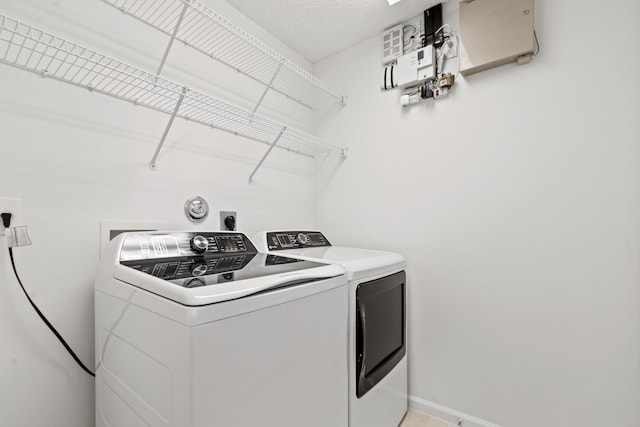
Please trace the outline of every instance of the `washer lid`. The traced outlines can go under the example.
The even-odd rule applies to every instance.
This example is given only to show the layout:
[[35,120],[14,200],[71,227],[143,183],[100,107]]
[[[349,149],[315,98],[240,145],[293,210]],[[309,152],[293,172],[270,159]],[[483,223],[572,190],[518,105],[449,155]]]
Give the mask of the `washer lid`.
[[219,303],[287,287],[299,285],[343,275],[345,271],[338,266],[259,253],[241,255],[204,257],[200,259],[186,258],[134,261],[123,262],[114,268],[114,278],[146,290],[184,305],[197,306]]

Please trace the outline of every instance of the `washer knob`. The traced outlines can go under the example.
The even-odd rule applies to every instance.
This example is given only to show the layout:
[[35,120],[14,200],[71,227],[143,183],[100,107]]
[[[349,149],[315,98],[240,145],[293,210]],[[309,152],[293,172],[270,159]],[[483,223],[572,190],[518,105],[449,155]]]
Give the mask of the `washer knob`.
[[299,233],[297,237],[298,242],[301,244],[305,244],[309,243],[309,237],[306,235],[302,233]]
[[203,253],[207,250],[208,246],[208,241],[206,237],[199,235],[197,235],[192,238],[190,242],[190,246],[193,251],[197,253]]
[[201,276],[205,274],[207,272],[208,268],[206,264],[207,263],[196,263],[193,268],[192,266],[191,272],[193,276]]

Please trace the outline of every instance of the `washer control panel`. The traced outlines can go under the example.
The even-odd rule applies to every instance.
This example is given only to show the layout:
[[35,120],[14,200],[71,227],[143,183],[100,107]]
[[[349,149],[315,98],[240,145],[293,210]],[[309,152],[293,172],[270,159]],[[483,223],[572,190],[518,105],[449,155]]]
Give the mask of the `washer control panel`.
[[[231,272],[243,269],[257,254],[256,248],[244,234],[238,233],[204,232],[178,232],[172,233],[152,232],[132,233],[125,236],[120,253],[120,263],[136,270],[167,280],[196,278],[216,274],[223,274],[222,280],[232,280]],[[190,288],[197,281],[190,284],[182,284]]]
[[257,253],[256,248],[244,234],[240,233],[200,232],[177,232],[173,233],[149,232],[147,233],[133,233],[126,235],[120,251],[120,261],[129,261],[153,259],[162,259],[180,257],[192,257],[206,255],[223,255]]
[[279,250],[315,247],[332,246],[326,237],[322,233],[315,231],[278,231],[276,232],[268,232],[266,236],[268,249],[271,250]]

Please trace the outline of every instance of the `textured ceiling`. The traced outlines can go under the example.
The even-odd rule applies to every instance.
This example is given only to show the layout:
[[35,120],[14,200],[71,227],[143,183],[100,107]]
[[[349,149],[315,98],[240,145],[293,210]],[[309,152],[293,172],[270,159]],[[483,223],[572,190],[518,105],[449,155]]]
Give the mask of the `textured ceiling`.
[[385,29],[419,14],[425,9],[438,3],[443,0],[404,0],[391,6],[384,0],[227,0],[231,5],[312,62],[317,61],[366,39],[381,33]]

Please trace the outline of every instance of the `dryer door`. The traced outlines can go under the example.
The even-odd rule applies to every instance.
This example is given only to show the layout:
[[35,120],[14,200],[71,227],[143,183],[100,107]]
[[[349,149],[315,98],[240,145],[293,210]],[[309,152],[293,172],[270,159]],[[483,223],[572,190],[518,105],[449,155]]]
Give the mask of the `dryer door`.
[[389,373],[400,361],[406,353],[406,312],[405,289],[406,273],[402,271],[395,274],[360,284],[356,290],[356,394],[358,398],[364,395]]

